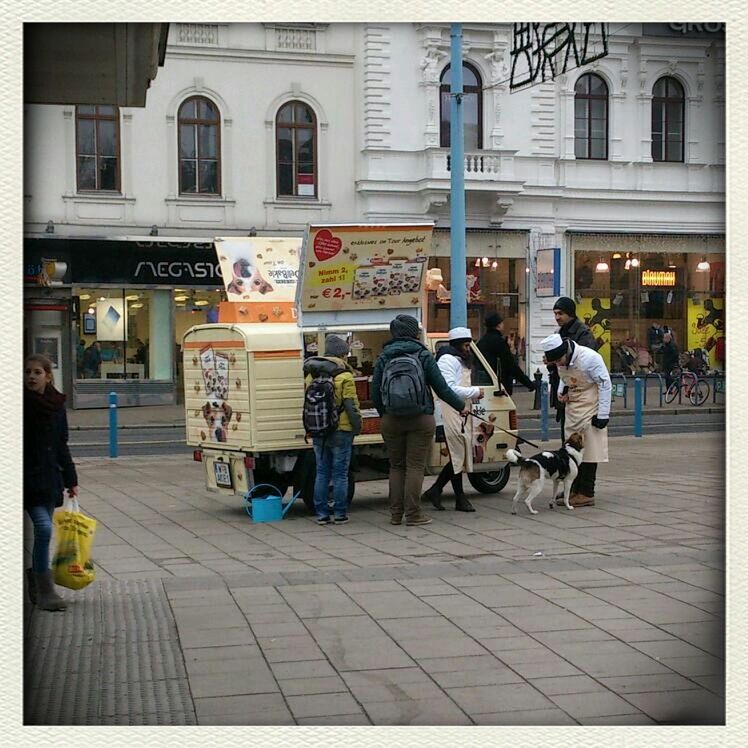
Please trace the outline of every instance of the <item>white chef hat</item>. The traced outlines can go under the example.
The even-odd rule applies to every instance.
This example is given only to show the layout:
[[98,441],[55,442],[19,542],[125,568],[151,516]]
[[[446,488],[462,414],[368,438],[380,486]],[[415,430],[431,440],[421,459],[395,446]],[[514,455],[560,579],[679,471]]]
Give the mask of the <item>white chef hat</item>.
[[465,327],[455,327],[450,330],[448,334],[448,340],[451,342],[461,340],[472,340],[472,334],[469,328]]
[[540,343],[540,348],[548,362],[552,362],[557,361],[563,357],[568,352],[568,344],[557,332],[543,339]]

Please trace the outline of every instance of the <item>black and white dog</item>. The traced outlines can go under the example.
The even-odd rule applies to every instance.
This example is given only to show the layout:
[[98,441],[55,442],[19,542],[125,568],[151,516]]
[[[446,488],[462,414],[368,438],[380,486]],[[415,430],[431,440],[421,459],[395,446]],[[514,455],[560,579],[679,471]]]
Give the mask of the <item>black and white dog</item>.
[[559,450],[551,451],[544,451],[526,459],[513,449],[507,450],[506,455],[507,460],[520,466],[517,489],[512,501],[512,514],[516,514],[518,499],[523,498],[531,514],[539,513],[531,507],[533,500],[543,489],[547,477],[553,479],[553,494],[549,506],[554,509],[554,501],[557,495],[558,484],[562,482],[564,503],[567,509],[573,509],[569,502],[571,487],[578,473],[578,466],[582,463],[584,444],[583,434],[574,431]]

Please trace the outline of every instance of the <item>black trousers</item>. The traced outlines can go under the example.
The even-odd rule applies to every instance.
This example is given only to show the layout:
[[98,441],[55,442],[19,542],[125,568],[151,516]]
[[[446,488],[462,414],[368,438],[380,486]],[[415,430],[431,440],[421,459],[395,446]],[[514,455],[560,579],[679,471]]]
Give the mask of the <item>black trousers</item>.
[[579,493],[589,497],[594,497],[595,483],[596,479],[597,463],[591,463],[583,462],[579,467],[578,475],[572,486],[572,493]]

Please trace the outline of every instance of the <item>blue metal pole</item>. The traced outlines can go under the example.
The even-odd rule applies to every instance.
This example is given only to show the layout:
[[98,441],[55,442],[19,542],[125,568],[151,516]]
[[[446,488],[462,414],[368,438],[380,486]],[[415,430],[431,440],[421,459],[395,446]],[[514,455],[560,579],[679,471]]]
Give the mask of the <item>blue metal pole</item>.
[[544,381],[540,386],[541,427],[541,441],[548,441],[548,420],[549,402],[548,383]]
[[118,457],[117,415],[117,392],[109,392],[109,455],[112,459]]
[[466,274],[465,229],[464,160],[464,139],[463,102],[462,33],[461,24],[455,23],[451,25],[450,106],[450,146],[451,192],[450,196],[451,284],[450,327],[467,327],[467,291],[465,279]]
[[634,437],[641,437],[643,430],[643,406],[642,380],[638,376],[635,380],[635,399],[634,422]]

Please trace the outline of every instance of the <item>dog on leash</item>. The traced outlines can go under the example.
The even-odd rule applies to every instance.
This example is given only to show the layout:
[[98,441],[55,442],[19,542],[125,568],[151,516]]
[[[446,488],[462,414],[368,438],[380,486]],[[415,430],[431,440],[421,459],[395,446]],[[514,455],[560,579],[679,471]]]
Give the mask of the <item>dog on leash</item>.
[[573,509],[569,502],[571,487],[578,473],[578,468],[583,460],[584,438],[582,433],[573,432],[559,450],[551,451],[544,451],[527,458],[522,457],[515,449],[507,450],[506,457],[508,461],[520,466],[517,489],[512,501],[512,514],[517,514],[517,503],[522,497],[531,514],[537,514],[532,505],[534,498],[541,493],[547,477],[553,480],[553,494],[549,505],[553,509],[559,483],[563,484],[564,505],[569,510]]

